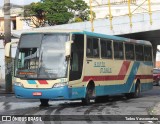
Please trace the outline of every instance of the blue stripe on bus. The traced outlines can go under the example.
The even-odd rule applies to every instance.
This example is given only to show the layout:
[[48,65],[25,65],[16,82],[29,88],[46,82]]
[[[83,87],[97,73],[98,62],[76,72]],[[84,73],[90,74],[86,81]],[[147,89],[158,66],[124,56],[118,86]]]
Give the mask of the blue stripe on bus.
[[130,73],[126,82],[126,89],[129,93],[130,88],[131,88],[136,75],[140,64],[140,62],[134,62]]
[[[97,86],[96,89],[96,96],[109,95],[122,93],[126,93],[130,91],[131,88],[131,92],[134,92],[135,88],[134,84],[133,83],[133,82],[135,78],[137,72],[140,65],[140,62],[134,62],[129,75],[127,80],[125,84],[110,85],[102,86]],[[133,84],[133,87],[132,85]]]
[[27,80],[29,84],[36,84],[35,80]]

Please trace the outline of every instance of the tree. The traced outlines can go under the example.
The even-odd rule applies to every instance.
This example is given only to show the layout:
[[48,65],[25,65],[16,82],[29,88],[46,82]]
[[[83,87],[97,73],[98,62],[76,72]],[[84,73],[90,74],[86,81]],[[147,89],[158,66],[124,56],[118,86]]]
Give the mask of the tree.
[[42,27],[46,25],[44,24],[53,25],[65,24],[68,23],[69,21],[72,22],[78,22],[82,21],[89,20],[89,17],[90,13],[88,5],[82,0],[45,0],[41,0],[40,2],[36,3],[32,3],[29,5],[25,6],[24,15],[26,22],[29,18],[33,24],[37,27]]
[[73,8],[70,8],[70,5],[74,3],[70,0],[44,0],[43,4],[45,12],[45,18],[48,24],[51,25],[55,25],[68,23],[68,21],[74,17],[73,13],[68,11]]
[[[36,2],[38,3],[31,3],[30,5],[26,5],[24,8],[24,19],[28,24],[28,25],[32,27],[32,26],[35,27],[43,27],[45,24],[45,12],[43,8],[43,4],[40,2]],[[33,23],[30,23],[31,22]]]
[[82,20],[83,21],[87,20],[88,21],[89,20],[89,16],[90,12],[89,7],[85,2],[86,1],[80,0],[75,0],[73,7],[73,11],[74,9],[75,13],[77,13],[78,18],[77,16],[78,19],[76,20]]

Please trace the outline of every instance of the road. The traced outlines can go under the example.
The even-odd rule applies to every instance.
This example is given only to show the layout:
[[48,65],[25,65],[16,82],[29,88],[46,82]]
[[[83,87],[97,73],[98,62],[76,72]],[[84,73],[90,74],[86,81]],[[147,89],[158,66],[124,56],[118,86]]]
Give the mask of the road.
[[[114,117],[118,117],[121,115],[142,115],[155,114],[153,110],[154,106],[159,103],[160,103],[160,88],[159,86],[155,86],[152,90],[142,93],[140,98],[132,99],[126,99],[123,95],[115,96],[110,97],[108,101],[104,103],[94,103],[94,101],[88,106],[83,106],[80,101],[51,101],[49,102],[50,106],[48,107],[41,107],[39,106],[40,104],[39,100],[25,99],[19,99],[15,98],[14,94],[0,94],[0,115],[53,115],[69,115],[74,116],[78,114],[77,118],[81,117],[79,115],[86,115],[84,116],[93,115],[114,115]],[[96,121],[93,120],[98,116],[95,116],[95,118],[90,118],[85,121],[56,121],[34,122],[18,122],[20,121],[12,122],[0,122],[0,124],[20,124],[18,123],[31,124],[35,123],[38,124],[69,124],[83,124],[81,123],[88,124],[95,124],[99,123],[104,124],[129,124],[127,123],[134,124],[145,124],[154,123],[159,124],[160,122],[154,121],[155,122],[147,121]]]

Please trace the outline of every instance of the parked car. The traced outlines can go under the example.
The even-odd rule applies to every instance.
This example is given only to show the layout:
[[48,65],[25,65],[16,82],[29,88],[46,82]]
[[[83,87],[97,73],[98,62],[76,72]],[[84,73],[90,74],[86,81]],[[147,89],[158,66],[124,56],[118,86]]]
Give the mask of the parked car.
[[153,85],[155,85],[160,86],[160,69],[158,68],[154,68],[153,71]]

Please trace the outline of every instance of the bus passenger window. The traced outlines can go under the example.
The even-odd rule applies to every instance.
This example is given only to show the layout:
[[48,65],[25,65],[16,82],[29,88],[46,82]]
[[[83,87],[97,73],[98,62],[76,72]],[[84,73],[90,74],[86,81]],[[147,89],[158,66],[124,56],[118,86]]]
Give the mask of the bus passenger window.
[[99,57],[99,48],[98,39],[97,38],[93,38],[93,56],[95,57]]
[[114,58],[117,59],[123,59],[124,58],[123,55],[124,57],[123,52],[123,43],[119,42],[114,42]]
[[92,49],[93,51],[92,46],[92,39],[91,38],[87,38],[87,48],[86,53],[87,51],[87,57],[92,57],[93,56],[93,52]]
[[107,41],[107,58],[112,58],[112,42],[111,41]]
[[114,58],[119,58],[118,51],[119,47],[118,49],[118,43],[116,42],[114,42]]
[[144,57],[145,61],[152,61],[152,50],[150,46],[144,46]]
[[133,44],[129,44],[125,43],[125,52],[126,60],[134,60],[134,45]]
[[101,39],[101,57],[104,58],[112,58],[112,48],[111,41],[103,39]]
[[141,45],[135,45],[135,46],[136,60],[139,61],[144,61],[143,48],[143,46]]
[[86,49],[87,55],[86,53],[87,57],[99,57],[99,49],[98,40],[99,39],[95,38],[88,37],[87,40],[87,51]]

